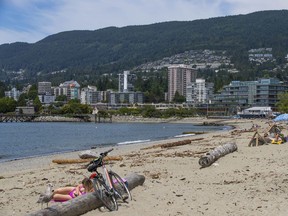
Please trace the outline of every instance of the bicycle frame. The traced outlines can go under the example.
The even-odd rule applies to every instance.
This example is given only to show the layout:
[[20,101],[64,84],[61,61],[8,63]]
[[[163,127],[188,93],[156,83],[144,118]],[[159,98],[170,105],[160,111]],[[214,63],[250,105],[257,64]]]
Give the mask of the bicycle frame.
[[[129,190],[119,175],[111,170],[108,170],[105,163],[104,159],[107,155],[107,154],[113,150],[113,149],[108,150],[108,151],[101,153],[99,158],[90,162],[88,165],[87,170],[93,173],[90,175],[90,179],[93,179],[93,183],[95,191],[99,191],[99,198],[101,199],[109,210],[117,210],[118,208],[117,198],[119,198],[126,202],[126,199],[129,198],[132,200]],[[103,195],[102,196],[103,191],[107,194],[105,195],[111,198],[109,198],[110,201],[104,199],[106,201],[103,201]],[[120,188],[114,186],[118,183]],[[122,192],[123,192],[128,195],[123,196]],[[99,189],[99,187],[103,187],[103,190],[100,190]],[[99,172],[98,168],[101,168],[101,171]]]
[[109,175],[109,173],[106,167],[104,162],[103,161],[102,168],[104,176],[104,178],[106,185],[108,185],[110,190],[114,190],[114,188],[112,184],[111,179]]
[[[97,178],[100,182],[103,179],[105,185],[109,187],[110,188],[107,188],[114,196],[121,197],[121,196],[114,187],[110,177],[108,169],[107,170],[106,165],[104,161],[105,160],[103,160],[106,155],[102,156],[102,161],[101,165],[102,171],[100,174],[96,167],[95,171],[96,175],[97,176],[93,176],[93,174],[91,174],[90,178]],[[114,149],[112,149],[108,151],[112,151]],[[102,176],[103,178],[100,177],[98,176]]]

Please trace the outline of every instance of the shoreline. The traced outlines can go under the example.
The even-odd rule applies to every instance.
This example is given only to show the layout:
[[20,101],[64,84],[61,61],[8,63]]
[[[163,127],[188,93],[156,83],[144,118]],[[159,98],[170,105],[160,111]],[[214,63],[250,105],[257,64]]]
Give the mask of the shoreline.
[[76,150],[64,152],[60,152],[44,155],[39,155],[16,159],[0,162],[0,178],[3,173],[7,174],[10,173],[19,172],[36,169],[40,166],[46,166],[50,164],[49,160],[58,159],[60,156],[62,160],[63,159],[77,158],[80,153],[87,150],[96,151],[100,150],[105,151],[111,148],[122,151],[127,151],[151,146],[156,145],[172,142],[184,140],[191,138],[197,138],[197,137],[205,134],[206,135],[210,133],[221,133],[229,130],[219,130],[215,131],[210,131],[193,135],[189,137],[185,136],[181,137],[173,137],[165,139],[149,141],[148,142],[132,143],[119,145],[115,144],[111,145],[100,145],[95,148],[86,149],[80,150]]
[[[39,155],[22,158],[17,159],[13,159],[1,162],[0,163],[0,177],[3,173],[7,173],[34,169],[39,167],[39,165],[44,166],[49,164],[43,161],[47,160],[51,160],[51,161],[59,156],[64,157],[62,158],[78,157],[78,154],[86,150],[95,150],[95,148],[89,148],[91,149],[75,150],[64,152],[60,152],[44,155]],[[99,145],[96,149],[108,149],[112,147],[118,149],[120,148],[125,149],[127,148],[132,149],[136,148],[143,147],[175,141],[180,141],[188,138],[184,136],[182,137],[173,137],[165,139],[149,141],[149,142],[134,143],[121,145],[114,144],[112,145]],[[192,124],[198,126],[202,126],[204,122],[214,123],[225,122],[228,120],[226,119],[209,119],[198,117],[196,118],[181,118],[183,119],[176,118],[172,118],[166,121],[169,123],[177,123]],[[135,121],[135,119],[131,121],[124,116],[123,116],[114,123],[125,123],[123,122],[131,123],[135,122],[136,123],[166,123],[156,118],[156,122],[154,118],[150,119],[145,119],[148,121],[143,121],[143,118],[139,118],[139,121]],[[227,127],[232,127],[228,130],[232,130],[236,128],[234,120],[231,124],[221,124]],[[205,134],[214,133],[221,133],[226,130],[218,130],[216,131],[210,131],[203,133]],[[204,134],[194,134],[195,135],[191,137],[197,137]]]
[[[147,145],[152,142],[164,141],[171,139],[179,139],[189,135],[183,133],[190,133],[194,132],[196,136],[198,135],[197,131],[190,131],[182,131],[182,134],[175,135],[174,137],[168,137],[159,139],[155,139],[149,140],[151,139],[144,140],[146,139],[138,140],[126,140],[119,144],[117,142],[109,144],[93,145],[88,148],[83,148],[72,149],[67,151],[46,153],[35,155],[25,156],[16,158],[0,157],[0,164],[9,162],[18,161],[35,158],[40,157],[47,157],[55,155],[63,154],[67,154],[75,152],[79,152],[87,150],[91,150],[97,148],[114,147],[122,145],[133,145],[138,144],[143,145]],[[160,119],[151,118],[153,119],[146,118],[148,119],[143,120],[143,118],[137,118],[138,120],[133,119],[132,122],[129,115],[128,120],[125,116],[121,116],[121,120],[116,121],[113,123],[129,123],[127,124],[135,123],[139,123],[143,124],[148,123],[159,124],[157,123],[182,124],[186,124],[188,123],[196,126],[216,126],[223,127],[224,130],[230,130],[234,128],[228,125],[220,124],[215,124],[215,120],[210,120],[206,121],[206,119],[200,118],[187,118],[186,120],[177,118],[172,118],[164,120]],[[205,131],[205,133],[209,133],[211,131]],[[220,128],[219,131],[223,131]],[[1,166],[0,169],[1,172]]]
[[[168,148],[160,148],[156,145],[187,139],[187,137],[178,138],[147,143],[116,146],[110,156],[122,156],[124,160],[115,162],[108,166],[124,177],[133,172],[144,175],[146,179],[143,186],[139,186],[131,191],[133,199],[130,203],[122,203],[117,212],[101,212],[102,216],[151,215],[240,215],[283,215],[287,215],[286,202],[288,190],[286,165],[288,161],[288,144],[276,145],[266,145],[255,147],[248,147],[249,142],[255,132],[247,130],[251,128],[253,124],[259,125],[259,133],[263,134],[269,126],[266,119],[243,120],[239,119],[211,120],[207,119],[211,122],[221,122],[226,125],[232,125],[236,128],[231,131],[216,131],[197,135],[190,138],[202,138],[198,141],[191,141],[190,144]],[[40,206],[35,203],[39,197],[39,193],[44,191],[47,182],[52,182],[56,188],[79,183],[83,177],[90,174],[81,164],[56,164],[51,161],[59,157],[69,159],[78,157],[79,151],[57,155],[14,161],[6,163],[0,163],[0,215],[7,215],[20,216],[39,210]],[[198,163],[199,157],[211,149],[229,142],[236,142],[238,150],[219,159],[209,167],[201,169]],[[98,153],[108,150],[109,146],[92,150]],[[94,210],[83,215],[88,216],[99,214],[99,210]],[[180,122],[195,123],[192,119],[184,119]],[[283,133],[288,134],[287,125],[283,124]],[[155,148],[142,148],[144,147],[153,146]],[[202,118],[202,122],[207,120]]]

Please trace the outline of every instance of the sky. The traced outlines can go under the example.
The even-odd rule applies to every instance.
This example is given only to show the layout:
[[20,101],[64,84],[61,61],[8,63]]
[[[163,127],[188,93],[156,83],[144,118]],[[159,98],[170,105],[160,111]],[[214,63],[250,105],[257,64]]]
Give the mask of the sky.
[[76,30],[95,30],[112,26],[120,27],[134,25],[143,25],[169,21],[189,21],[208,18],[232,15],[247,14],[255,11],[288,9],[288,0],[189,0],[0,0],[0,45],[6,43],[23,42],[34,43],[50,35],[65,31]]

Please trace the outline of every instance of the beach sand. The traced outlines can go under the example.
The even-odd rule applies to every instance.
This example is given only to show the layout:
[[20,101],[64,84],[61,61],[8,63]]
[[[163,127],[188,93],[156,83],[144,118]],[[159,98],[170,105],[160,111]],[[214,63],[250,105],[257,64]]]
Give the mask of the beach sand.
[[[100,215],[136,216],[165,215],[206,215],[212,216],[223,215],[241,215],[245,216],[258,215],[288,215],[287,201],[288,197],[288,144],[277,145],[273,144],[250,147],[248,145],[255,131],[246,131],[251,128],[253,124],[259,125],[258,131],[262,135],[269,129],[268,120],[260,119],[249,120],[237,119],[229,120],[188,118],[174,122],[193,123],[214,122],[235,126],[235,130],[213,132],[175,139],[142,144],[118,146],[111,152],[111,156],[122,156],[124,160],[115,162],[111,165],[112,169],[122,176],[126,176],[130,173],[136,173],[146,176],[144,184],[135,188],[131,191],[133,200],[128,203],[121,203],[117,212],[102,212],[97,209],[86,213],[85,216]],[[69,153],[0,163],[0,215],[25,215],[41,209],[41,205],[37,204],[39,193],[44,191],[48,182],[52,182],[55,188],[78,184],[84,176],[89,176],[89,172],[80,164],[58,164],[52,163],[52,159],[77,159],[79,151]],[[218,146],[235,141],[239,149],[219,159],[211,166],[201,169],[198,163],[199,157],[208,151]],[[194,141],[186,145],[169,148],[160,148],[142,149],[147,146],[197,138],[203,138],[202,140]],[[287,124],[281,123],[282,132],[288,136]],[[94,149],[98,153],[107,150],[108,148]],[[238,133],[231,133],[237,129]],[[50,206],[55,204],[50,202]]]

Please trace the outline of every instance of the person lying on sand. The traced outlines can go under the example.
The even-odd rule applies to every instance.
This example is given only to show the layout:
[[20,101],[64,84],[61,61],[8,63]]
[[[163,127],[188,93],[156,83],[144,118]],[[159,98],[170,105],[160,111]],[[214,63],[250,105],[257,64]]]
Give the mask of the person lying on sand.
[[72,199],[78,196],[79,196],[83,195],[89,192],[93,192],[93,186],[92,182],[89,178],[85,177],[82,181],[83,182],[75,187],[64,187],[54,190],[52,200],[56,202],[64,202]]

